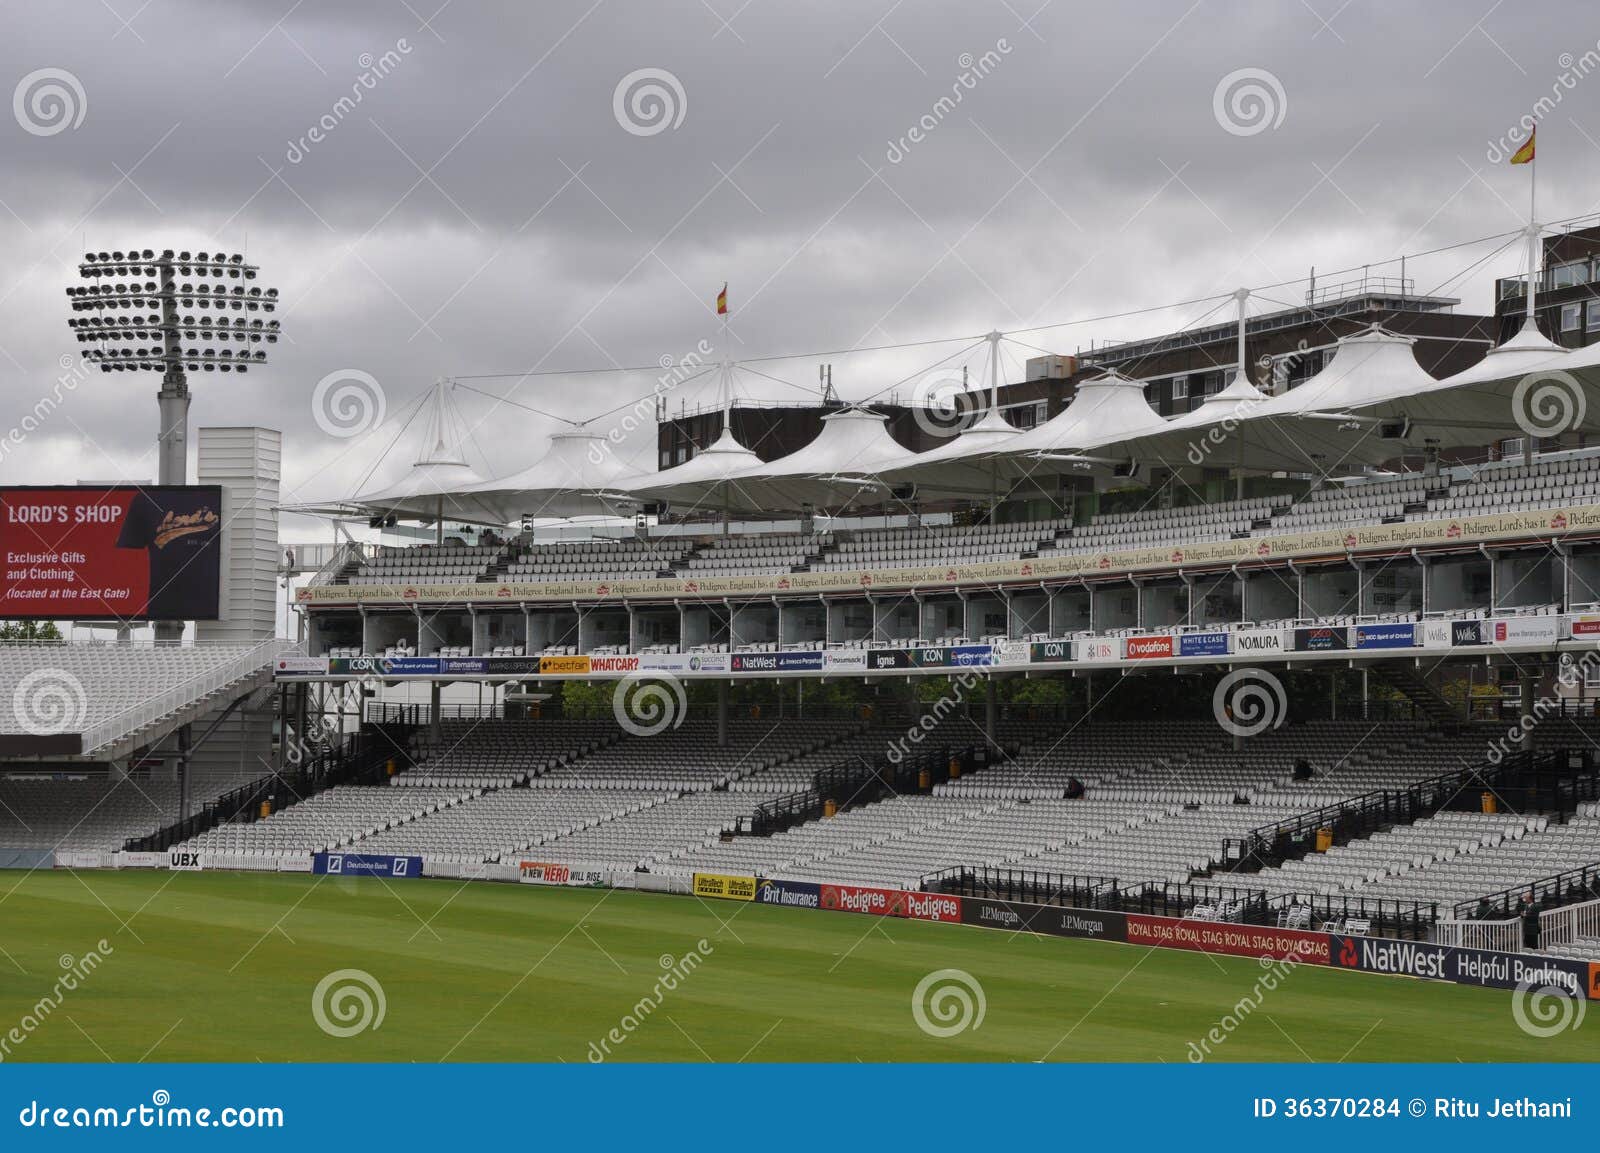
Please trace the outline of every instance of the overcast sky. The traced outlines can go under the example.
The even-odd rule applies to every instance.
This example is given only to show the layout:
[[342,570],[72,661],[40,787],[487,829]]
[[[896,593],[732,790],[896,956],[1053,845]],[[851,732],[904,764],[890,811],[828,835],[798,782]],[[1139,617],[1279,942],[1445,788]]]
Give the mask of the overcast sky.
[[[1590,74],[1600,21],[1592,4],[1297,2],[1092,5],[1034,0],[540,0],[539,4],[428,0],[10,2],[0,75],[15,94],[0,156],[0,379],[16,426],[75,354],[63,292],[84,249],[242,249],[283,296],[286,334],[264,372],[196,380],[193,424],[265,424],[285,432],[285,500],[344,496],[376,465],[367,487],[398,475],[416,454],[415,426],[385,458],[383,450],[435,377],[658,364],[719,340],[713,298],[729,282],[732,357],[805,354],[738,377],[747,394],[800,401],[826,358],[845,397],[866,397],[966,346],[960,343],[854,356],[840,350],[968,336],[999,327],[1028,344],[1062,351],[1193,323],[1212,302],[1108,321],[1091,319],[1381,262],[1519,228],[1527,214],[1527,170],[1507,167],[1495,146],[1541,97],[1562,96],[1541,122],[1538,215],[1548,221],[1600,210],[1600,78]],[[0,462],[6,484],[154,477],[155,378],[94,373]],[[502,475],[530,462],[556,424],[519,405],[580,421],[650,389],[656,373],[466,380],[452,393],[472,434],[468,455],[482,471]],[[1488,309],[1493,277],[1519,271],[1520,249],[1493,242],[1407,262],[1418,286]],[[385,424],[357,438],[329,435],[312,404],[319,380],[351,371],[369,374],[384,394]],[[672,402],[712,402],[701,380],[681,386]],[[1294,300],[1304,284],[1267,290],[1267,298]],[[650,460],[649,428],[632,442]],[[1010,378],[1028,350],[1013,344]]]

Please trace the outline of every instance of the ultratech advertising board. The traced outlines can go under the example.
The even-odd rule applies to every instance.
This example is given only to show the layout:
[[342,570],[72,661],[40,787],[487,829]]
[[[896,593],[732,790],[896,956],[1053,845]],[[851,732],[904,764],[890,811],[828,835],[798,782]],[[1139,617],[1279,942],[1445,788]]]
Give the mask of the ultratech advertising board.
[[1185,633],[1179,635],[1176,655],[1180,657],[1215,656],[1228,654],[1230,633],[1224,631]]
[[0,487],[0,544],[6,562],[0,572],[0,618],[163,620],[217,620],[221,570],[222,490],[217,486],[78,486],[53,488]]
[[821,886],[817,883],[766,879],[760,879],[757,884],[756,901],[761,904],[810,909],[820,909]]
[[1171,658],[1174,654],[1174,638],[1170,635],[1157,635],[1153,636],[1129,636],[1125,643],[1127,660]]
[[1415,647],[1417,643],[1414,624],[1386,623],[1385,624],[1359,625],[1355,627],[1355,639],[1354,648],[1359,649],[1386,649]]
[[1545,988],[1576,998],[1600,998],[1600,989],[1595,988],[1590,963],[1536,955],[1513,954],[1439,945],[1435,943],[1333,935],[1331,961],[1336,967],[1502,989]]
[[714,874],[697,872],[693,876],[693,892],[695,896],[708,898],[750,901],[755,900],[756,890],[756,880],[755,876]]
[[376,876],[399,878],[419,878],[422,874],[422,858],[418,856],[398,856],[357,853],[320,852],[314,854],[312,872],[319,875]]
[[905,917],[905,892],[897,890],[863,886],[823,884],[820,893],[821,907],[826,910],[861,913],[884,916]]
[[963,897],[962,902],[962,920],[964,924],[1007,929],[1064,937],[1121,941],[1126,941],[1126,917],[1120,912],[1068,908],[1004,901],[989,898]]
[[1344,650],[1349,648],[1349,631],[1347,627],[1313,627],[1294,629],[1294,651],[1306,652]]
[[1301,963],[1330,965],[1330,947],[1328,934],[1238,924],[1126,914],[1127,943],[1251,957],[1293,958]]

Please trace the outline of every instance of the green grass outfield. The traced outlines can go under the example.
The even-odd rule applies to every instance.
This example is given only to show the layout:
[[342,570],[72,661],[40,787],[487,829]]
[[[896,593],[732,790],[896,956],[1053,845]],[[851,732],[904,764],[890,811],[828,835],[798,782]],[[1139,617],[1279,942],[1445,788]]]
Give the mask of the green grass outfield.
[[[1267,991],[1258,961],[963,927],[635,893],[432,880],[395,881],[267,874],[58,872],[0,875],[0,1036],[21,1023],[23,1040],[3,1055],[7,1061],[584,1061],[611,1029],[620,1030],[611,1058],[634,1061],[1188,1061],[1191,1048],[1248,997],[1262,998],[1213,1049],[1213,1059],[1231,1061],[1594,1060],[1600,1057],[1600,1016],[1548,1039],[1528,1036],[1514,1022],[1510,993],[1301,966]],[[912,1019],[912,991],[931,970],[963,969],[981,984],[987,1007],[981,1025],[947,1038],[930,1037]],[[325,1034],[312,1017],[312,992],[326,973],[362,969],[380,982],[387,1006],[380,1026],[343,1039]],[[632,1029],[622,1022],[664,973],[660,959],[680,958],[704,938],[710,947],[701,964]],[[103,937],[113,951],[36,1026],[23,1021],[63,974],[62,958],[82,958]]]

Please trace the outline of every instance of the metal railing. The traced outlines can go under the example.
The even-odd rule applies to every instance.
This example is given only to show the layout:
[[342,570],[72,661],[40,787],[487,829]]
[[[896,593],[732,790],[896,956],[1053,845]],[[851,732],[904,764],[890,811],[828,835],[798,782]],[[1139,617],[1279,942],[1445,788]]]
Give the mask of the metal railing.
[[1523,897],[1527,897],[1535,907],[1556,908],[1600,898],[1600,862],[1548,876],[1537,880],[1517,885],[1470,900],[1459,902],[1454,906],[1453,916],[1458,919],[1483,919],[1500,915],[1505,916],[1524,907]]
[[1032,904],[1074,908],[1117,908],[1119,899],[1117,879],[1099,876],[1063,874],[1015,866],[956,866],[925,875],[918,883],[921,891]]
[[1505,952],[1519,952],[1522,946],[1522,922],[1518,919],[1487,921],[1453,919],[1436,921],[1434,928],[1434,941],[1442,945]]
[[1546,949],[1572,944],[1580,938],[1600,939],[1600,898],[1540,912],[1539,925],[1540,929],[1539,948]]
[[256,643],[238,657],[199,673],[139,703],[85,728],[82,734],[82,752],[88,753],[171,715],[216,691],[270,666],[277,654],[302,652],[304,647],[293,641],[273,638]]

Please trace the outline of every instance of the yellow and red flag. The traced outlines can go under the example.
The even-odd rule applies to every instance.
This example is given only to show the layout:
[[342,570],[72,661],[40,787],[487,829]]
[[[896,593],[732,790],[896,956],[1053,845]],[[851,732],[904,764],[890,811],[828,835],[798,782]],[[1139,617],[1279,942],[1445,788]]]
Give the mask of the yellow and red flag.
[[716,311],[719,316],[724,316],[728,314],[727,291],[727,284],[725,283],[722,289],[717,296],[716,303]]
[[1527,142],[1510,157],[1509,164],[1524,164],[1532,162],[1535,158],[1535,150],[1536,128],[1531,131]]

